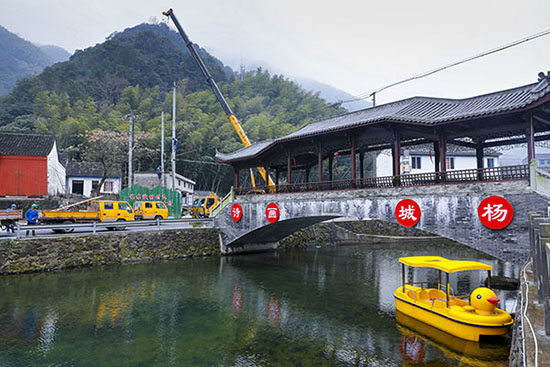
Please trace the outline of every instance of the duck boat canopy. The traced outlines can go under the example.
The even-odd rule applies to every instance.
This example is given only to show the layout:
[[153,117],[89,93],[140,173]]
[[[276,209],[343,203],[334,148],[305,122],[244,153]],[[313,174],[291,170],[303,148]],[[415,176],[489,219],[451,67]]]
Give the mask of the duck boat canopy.
[[[402,285],[394,293],[397,311],[451,334],[466,340],[479,341],[480,336],[506,335],[513,321],[508,313],[496,307],[499,300],[490,288],[490,282],[492,266],[481,262],[462,260],[452,260],[437,256],[413,256],[398,258],[402,266]],[[488,272],[488,287],[480,287],[476,289],[468,296],[450,296],[449,274],[471,270],[484,270]],[[431,282],[413,282],[407,283],[406,266],[438,269],[437,288],[430,288],[426,286]],[[446,274],[445,284],[442,283],[442,273]]]

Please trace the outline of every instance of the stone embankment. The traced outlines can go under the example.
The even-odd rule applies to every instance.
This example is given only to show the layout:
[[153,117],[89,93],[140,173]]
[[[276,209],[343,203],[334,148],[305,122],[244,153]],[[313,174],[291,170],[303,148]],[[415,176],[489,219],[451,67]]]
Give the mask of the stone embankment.
[[32,238],[4,241],[0,243],[0,274],[6,274],[47,271],[89,266],[173,259],[196,256],[220,255],[218,231],[214,229],[203,229],[172,230],[148,232],[135,232],[54,238]]

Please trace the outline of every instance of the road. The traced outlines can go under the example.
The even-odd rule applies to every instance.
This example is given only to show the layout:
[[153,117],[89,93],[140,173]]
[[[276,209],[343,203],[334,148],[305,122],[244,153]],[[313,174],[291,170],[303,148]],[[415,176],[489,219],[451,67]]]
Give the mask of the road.
[[[93,234],[93,229],[91,223],[88,226],[75,228],[73,232],[67,233],[54,233],[50,228],[41,228],[40,225],[32,227],[35,231],[36,237],[47,238],[57,238],[62,237],[88,235]],[[161,221],[160,230],[187,229],[196,228],[207,228],[212,226],[212,221],[208,219],[202,220],[187,221],[179,220],[181,221],[171,220]],[[149,221],[150,225],[146,226],[132,227],[128,226],[124,229],[120,229],[113,231],[108,230],[107,228],[101,227],[96,228],[96,233],[118,233],[129,232],[152,231],[158,231],[159,229],[156,223]],[[10,239],[17,239],[17,233],[8,233],[5,231],[0,231],[0,241]],[[26,230],[21,228],[21,239],[33,237],[31,232],[27,237],[26,235]],[[144,224],[147,222],[138,222],[135,223]]]

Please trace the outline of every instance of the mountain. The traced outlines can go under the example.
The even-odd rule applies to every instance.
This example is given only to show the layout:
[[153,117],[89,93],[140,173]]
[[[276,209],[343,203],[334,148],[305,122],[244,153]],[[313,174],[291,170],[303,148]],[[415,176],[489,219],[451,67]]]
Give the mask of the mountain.
[[[305,89],[314,92],[320,92],[320,97],[329,102],[345,102],[341,106],[352,112],[367,108],[372,107],[372,103],[362,100],[356,100],[354,96],[346,92],[332,86],[313,80],[305,78],[293,77],[292,79],[294,80]],[[351,100],[353,102],[346,102]]]
[[[345,102],[341,105],[350,112],[372,107],[372,103],[364,100],[356,100],[354,96],[342,90],[327,84],[323,83],[307,78],[293,75],[289,75],[279,68],[264,61],[247,60],[246,65],[247,69],[252,70],[258,68],[266,69],[273,73],[285,75],[291,80],[295,81],[299,85],[307,91],[314,93],[318,92],[320,97],[324,99],[328,102],[334,103]],[[346,102],[352,100],[354,102]]]
[[[91,99],[99,102],[116,103],[125,87],[136,85],[146,88],[159,87],[161,91],[168,91],[172,86],[173,82],[184,79],[188,80],[186,87],[189,92],[209,88],[192,57],[181,40],[172,42],[180,36],[165,25],[142,24],[110,35],[105,42],[83,50],[77,50],[67,62],[58,63],[46,68],[41,74],[33,78],[21,80],[10,95],[0,102],[0,126],[12,122],[17,116],[33,114],[33,102],[38,94],[45,91],[54,91],[59,95],[66,93],[71,101]],[[226,67],[218,60],[209,55],[206,51],[198,49],[215,80],[219,82],[228,82],[234,78],[232,70]]]
[[38,46],[42,51],[44,53],[54,62],[52,63],[63,62],[69,60],[71,54],[67,51],[61,47],[53,45],[41,45],[43,46]]
[[12,90],[17,80],[40,73],[45,67],[53,63],[52,59],[38,47],[14,34],[10,32],[4,27],[0,26],[0,63],[0,95],[6,95]]

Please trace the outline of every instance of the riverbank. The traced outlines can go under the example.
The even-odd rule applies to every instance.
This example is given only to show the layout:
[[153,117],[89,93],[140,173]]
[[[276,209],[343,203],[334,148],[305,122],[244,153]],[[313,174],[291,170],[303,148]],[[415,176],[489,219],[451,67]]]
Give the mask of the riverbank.
[[162,260],[166,260],[198,256],[220,255],[218,230],[209,228],[197,229],[167,230],[163,231],[115,233],[54,238],[31,238],[3,241],[0,245],[0,274],[12,274],[51,271],[82,267]]
[[[211,228],[196,228],[160,231],[112,233],[52,238],[25,238],[18,240],[8,240],[0,243],[0,275],[54,271],[65,269],[104,265],[145,262],[201,256],[221,255],[219,243],[219,230]],[[396,224],[377,221],[336,221],[314,225],[299,231],[280,242],[280,249],[300,248],[315,245],[334,245],[340,243],[384,243],[407,242],[430,239],[452,243],[455,242],[435,236],[431,236],[415,229],[402,227]]]

